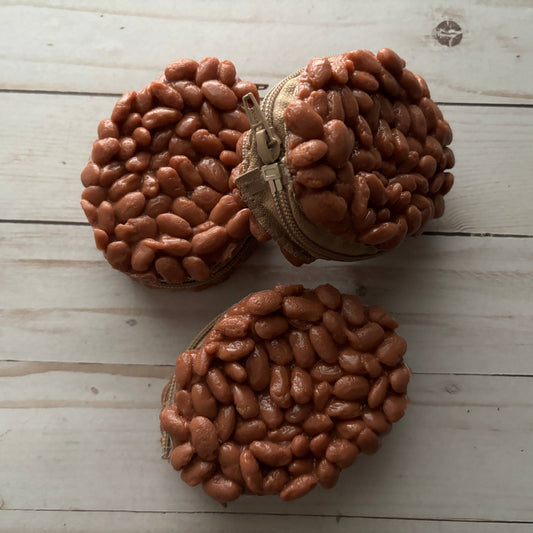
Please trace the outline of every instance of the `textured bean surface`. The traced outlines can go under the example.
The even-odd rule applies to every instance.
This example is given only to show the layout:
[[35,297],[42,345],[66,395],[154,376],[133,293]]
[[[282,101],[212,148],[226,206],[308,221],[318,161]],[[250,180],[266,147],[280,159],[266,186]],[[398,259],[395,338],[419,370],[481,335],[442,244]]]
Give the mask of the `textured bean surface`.
[[[425,82],[405,68],[405,62],[390,49],[381,49],[376,56],[367,50],[356,50],[331,58],[313,58],[300,76],[296,96],[287,107],[284,116],[288,135],[285,142],[287,164],[295,182],[294,193],[305,215],[312,221],[348,241],[361,243],[383,250],[395,249],[407,236],[420,234],[428,220],[442,216],[444,209],[444,196],[453,185],[453,175],[447,171],[455,164],[453,153],[447,146],[452,140],[452,131],[436,104],[431,100]],[[287,259],[298,266],[302,263],[285,253]]]
[[[213,461],[213,466],[202,470],[204,490],[218,501],[227,501],[240,493],[277,494],[285,501],[301,497],[320,483],[325,488],[334,487],[341,469],[350,466],[359,453],[373,453],[378,449],[380,437],[389,432],[391,425],[402,417],[407,406],[406,391],[411,371],[402,363],[407,344],[393,331],[398,325],[382,308],[363,306],[355,296],[342,295],[331,285],[324,285],[308,291],[301,286],[279,286],[272,290],[252,294],[231,308],[219,319],[200,346],[182,353],[176,363],[174,402],[162,409],[160,419],[162,429],[170,436],[173,448],[171,464],[175,469],[184,471],[183,480],[192,485],[199,484],[199,475],[190,475],[202,461]],[[345,335],[329,334],[325,317],[335,312]],[[212,486],[223,483],[232,487],[227,496],[213,493]],[[284,328],[272,327],[265,336],[265,324],[283,323]],[[354,343],[362,344],[361,352],[354,348]]]
[[[210,57],[197,62],[189,59],[177,60],[166,68],[165,74],[138,92],[130,91],[119,99],[109,119],[102,120],[98,127],[98,139],[94,144],[89,162],[81,174],[83,186],[82,206],[94,230],[95,241],[113,267],[150,286],[164,286],[192,281],[203,282],[235,256],[250,234],[248,228],[249,212],[243,204],[236,201],[231,193],[230,172],[241,161],[235,150],[236,140],[249,126],[241,105],[242,86],[254,86],[235,77],[233,63]],[[232,128],[223,130],[222,114],[239,114]]]

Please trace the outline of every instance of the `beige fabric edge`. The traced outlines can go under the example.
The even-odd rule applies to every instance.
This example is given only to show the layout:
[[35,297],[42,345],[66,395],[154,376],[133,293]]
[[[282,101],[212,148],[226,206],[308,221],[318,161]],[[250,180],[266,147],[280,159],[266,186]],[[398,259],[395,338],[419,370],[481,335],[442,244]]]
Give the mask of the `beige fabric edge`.
[[[185,351],[187,350],[196,349],[201,346],[205,339],[216,323],[222,317],[224,313],[218,315],[205,326],[191,342]],[[175,373],[173,373],[169,382],[163,390],[161,401],[161,410],[174,403],[174,396],[176,388],[176,382]],[[160,441],[161,445],[161,458],[169,460],[172,448],[171,437],[160,427],[161,437]]]

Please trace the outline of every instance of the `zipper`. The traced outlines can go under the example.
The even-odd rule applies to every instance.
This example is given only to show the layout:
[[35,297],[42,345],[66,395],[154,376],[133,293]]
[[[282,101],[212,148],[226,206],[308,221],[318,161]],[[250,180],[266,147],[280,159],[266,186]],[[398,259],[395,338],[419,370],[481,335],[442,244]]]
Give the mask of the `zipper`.
[[293,214],[289,188],[289,171],[284,162],[285,152],[285,129],[284,122],[278,120],[279,124],[275,124],[273,113],[276,100],[286,83],[301,75],[302,69],[287,77],[276,85],[267,95],[260,106],[253,94],[249,93],[243,97],[244,107],[250,122],[250,130],[255,137],[257,150],[259,157],[263,163],[260,168],[263,179],[268,184],[278,216],[285,231],[292,242],[314,258],[347,262],[374,256],[375,252],[365,255],[358,255],[335,252],[318,244],[310,238],[306,234],[298,225]]

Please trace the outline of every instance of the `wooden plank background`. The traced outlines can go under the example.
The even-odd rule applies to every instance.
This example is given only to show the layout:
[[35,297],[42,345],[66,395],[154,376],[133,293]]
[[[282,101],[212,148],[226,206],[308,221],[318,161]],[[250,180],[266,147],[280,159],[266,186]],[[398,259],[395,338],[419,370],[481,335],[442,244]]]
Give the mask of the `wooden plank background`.
[[[533,4],[527,0],[432,1],[330,2],[170,1],[36,0],[24,2],[0,0],[0,403],[0,532],[108,531],[250,531],[290,530],[297,532],[527,532],[533,528],[533,327],[533,149]],[[215,55],[234,59],[241,77],[270,85],[317,55],[327,55],[359,47],[375,50],[389,45],[407,59],[409,67],[424,75],[454,130],[456,185],[448,197],[446,214],[421,236],[388,255],[353,265],[319,262],[297,269],[285,262],[272,242],[261,246],[226,283],[201,293],[149,291],[109,268],[97,249],[78,203],[81,189],[78,175],[88,156],[99,119],[108,116],[118,93],[145,85],[176,57]],[[317,489],[303,499],[286,504],[273,497],[245,497],[222,508],[200,490],[188,488],[159,456],[158,411],[160,392],[172,371],[174,360],[204,323],[246,294],[281,282],[301,282],[311,287],[329,281],[346,292],[357,292],[366,303],[378,303],[394,313],[410,346],[406,359],[414,371],[409,410],[374,457],[360,457],[331,492]],[[457,46],[444,46],[434,38],[437,24],[451,19],[461,27],[462,38]]]

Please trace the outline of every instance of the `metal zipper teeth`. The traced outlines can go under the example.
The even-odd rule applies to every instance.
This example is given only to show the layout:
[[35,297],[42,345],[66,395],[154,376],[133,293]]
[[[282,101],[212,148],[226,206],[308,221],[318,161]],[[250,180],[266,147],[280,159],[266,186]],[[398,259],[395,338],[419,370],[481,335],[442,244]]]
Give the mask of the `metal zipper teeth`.
[[[274,201],[278,212],[283,222],[283,227],[293,241],[304,250],[317,258],[350,262],[359,257],[349,254],[340,254],[324,248],[313,241],[300,229],[293,215],[289,199],[289,191],[284,188],[281,192],[273,194]],[[283,162],[285,154],[285,130],[279,131],[274,124],[273,113],[276,99],[287,82],[301,75],[303,68],[283,79],[267,94],[261,105],[261,110],[269,124],[271,125],[282,140],[280,154],[277,162],[280,166],[287,167]],[[362,259],[367,256],[358,256]],[[375,254],[368,254],[371,256]]]

